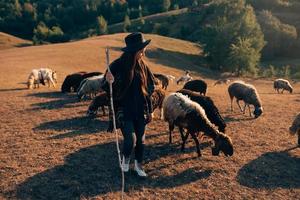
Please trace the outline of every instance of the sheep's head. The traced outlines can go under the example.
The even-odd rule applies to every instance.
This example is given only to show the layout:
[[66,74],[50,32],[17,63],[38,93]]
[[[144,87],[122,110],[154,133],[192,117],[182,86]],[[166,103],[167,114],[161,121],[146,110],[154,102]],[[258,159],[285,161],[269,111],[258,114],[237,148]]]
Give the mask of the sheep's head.
[[263,108],[261,107],[255,107],[255,109],[253,113],[256,119],[257,118],[263,113]]
[[300,136],[300,113],[299,113],[294,120],[291,127],[289,129],[290,133],[294,135],[298,133]]
[[225,156],[232,156],[234,151],[233,149],[233,145],[231,139],[226,135],[222,133],[219,133],[215,141],[215,145],[216,146],[212,147],[212,155],[216,156],[220,155],[219,154],[221,150],[223,152]]

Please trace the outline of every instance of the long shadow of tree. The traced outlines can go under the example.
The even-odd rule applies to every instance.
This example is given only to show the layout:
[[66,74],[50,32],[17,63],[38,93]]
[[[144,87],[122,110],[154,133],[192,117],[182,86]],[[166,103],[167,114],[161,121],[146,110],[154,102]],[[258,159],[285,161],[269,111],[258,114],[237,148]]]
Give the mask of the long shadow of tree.
[[285,151],[279,152],[269,152],[262,155],[244,166],[239,170],[237,178],[240,184],[252,188],[265,188],[269,189],[284,188],[292,189],[293,188],[300,188],[300,158],[294,157],[287,152],[291,149]]
[[82,103],[80,103],[76,96],[71,94],[66,94],[59,92],[43,92],[39,93],[35,93],[26,95],[30,97],[48,98],[47,99],[51,98],[56,100],[54,100],[46,102],[35,103],[30,106],[33,106],[33,110],[44,109],[50,110],[64,108],[70,108],[75,107],[82,106]]
[[[24,182],[17,186],[16,191],[17,198],[22,199],[78,199],[82,196],[87,197],[92,197],[97,195],[106,194],[113,191],[120,191],[120,170],[118,167],[117,153],[114,151],[115,147],[114,141],[110,143],[96,145],[84,148],[67,156],[64,164],[45,171],[29,178]],[[150,172],[150,176],[145,180],[141,180],[137,177],[129,175],[126,175],[126,191],[129,188],[138,190],[142,188],[141,185],[144,187],[155,188],[170,188],[186,184],[209,177],[211,173],[211,170],[201,170],[197,168],[190,168],[180,173],[170,176],[155,176],[156,171]],[[170,151],[160,152],[160,149],[155,146],[148,146],[149,151],[156,151],[156,153],[161,153],[160,158],[174,153]],[[157,158],[150,155],[149,159],[153,161]]]
[[108,122],[106,121],[100,121],[100,120],[87,117],[75,117],[75,118],[60,120],[47,122],[43,123],[33,129],[36,130],[46,130],[65,131],[69,131],[69,132],[54,136],[51,136],[50,139],[60,139],[68,137],[74,137],[79,135],[96,133],[99,132],[104,131],[106,130],[108,126]]

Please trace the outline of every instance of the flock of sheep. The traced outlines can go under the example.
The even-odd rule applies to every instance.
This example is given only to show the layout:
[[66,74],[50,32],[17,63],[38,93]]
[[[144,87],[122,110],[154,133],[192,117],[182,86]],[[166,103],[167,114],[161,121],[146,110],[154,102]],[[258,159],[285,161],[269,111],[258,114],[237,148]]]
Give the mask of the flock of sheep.
[[[211,138],[214,142],[212,149],[212,155],[219,155],[220,152],[223,152],[225,156],[232,156],[234,151],[233,145],[230,137],[225,134],[226,124],[218,109],[211,98],[206,95],[208,86],[204,80],[197,79],[193,79],[187,70],[184,75],[176,80],[177,84],[184,83],[183,88],[175,92],[166,95],[165,91],[167,90],[170,81],[175,80],[174,76],[162,74],[154,74],[156,79],[155,83],[157,87],[151,97],[154,111],[157,107],[160,111],[160,118],[165,120],[169,126],[169,143],[172,143],[172,133],[175,127],[178,127],[181,136],[182,142],[181,150],[183,151],[189,134],[195,142],[198,156],[201,156],[198,137],[199,133]],[[105,108],[110,106],[108,94],[101,89],[104,79],[103,73],[99,72],[80,72],[67,75],[61,87],[62,93],[76,92],[79,100],[89,97],[93,99],[87,110],[87,116],[96,116],[99,109],[101,108],[105,116]],[[240,111],[245,114],[247,106],[249,111],[249,115],[252,116],[250,105],[254,106],[253,116],[256,118],[260,117],[263,112],[262,102],[256,89],[253,85],[238,80],[231,83],[228,87],[228,91],[231,102],[231,111],[233,111],[233,100],[235,99]],[[39,83],[43,84],[47,81],[49,88],[52,83],[54,88],[57,81],[57,73],[49,68],[33,69],[28,78],[28,89],[39,87]],[[286,90],[292,93],[293,89],[291,85],[287,80],[281,79],[274,80],[274,89],[278,92],[282,93]],[[291,134],[298,135],[298,145],[300,145],[300,112],[289,129]],[[227,84],[231,81],[228,79],[220,79],[213,85],[222,84]],[[244,101],[244,107],[241,108],[240,101]],[[112,129],[111,124],[108,130]]]

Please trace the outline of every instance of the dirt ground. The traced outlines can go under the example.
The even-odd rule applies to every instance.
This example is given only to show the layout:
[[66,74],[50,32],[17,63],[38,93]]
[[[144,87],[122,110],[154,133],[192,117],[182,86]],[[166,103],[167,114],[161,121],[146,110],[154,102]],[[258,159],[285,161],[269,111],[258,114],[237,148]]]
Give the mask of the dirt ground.
[[[103,50],[107,44],[116,48],[112,53],[112,60],[120,54],[118,47],[122,46],[122,34],[73,43],[5,50],[0,51],[0,177],[0,199],[120,199],[121,178],[117,158],[114,134],[106,132],[107,124],[107,116],[99,116],[95,119],[88,118],[85,114],[90,101],[78,102],[75,94],[60,94],[60,87],[66,74],[78,71],[104,70],[105,60],[98,61],[99,50]],[[289,134],[288,129],[296,113],[300,112],[300,84],[294,85],[294,94],[276,94],[272,87],[272,82],[265,80],[245,80],[256,86],[263,103],[264,113],[259,119],[250,118],[248,114],[242,115],[234,103],[235,112],[231,113],[229,109],[230,104],[226,85],[212,86],[214,81],[204,77],[209,84],[208,94],[214,101],[227,123],[226,133],[231,137],[234,144],[234,153],[233,157],[212,156],[206,138],[202,144],[202,157],[197,157],[194,142],[190,139],[185,152],[180,152],[180,137],[176,129],[172,145],[168,143],[167,123],[156,119],[148,126],[146,133],[145,168],[149,176],[146,180],[139,179],[132,170],[126,176],[125,199],[300,199],[300,148],[296,148],[297,138]],[[194,64],[189,61],[197,51],[193,45],[174,40],[162,41],[162,37],[148,36],[153,38],[149,63],[154,71],[172,74],[178,77],[181,72],[178,66],[189,64],[192,68]],[[31,68],[52,65],[60,74],[57,88],[49,88],[42,86],[38,89],[27,90],[25,83]],[[161,61],[156,56],[155,51],[165,45],[169,50],[159,50],[159,56],[171,57],[170,63]],[[190,54],[174,53],[179,45],[181,49],[190,49]],[[168,92],[175,91],[181,87],[171,82]]]

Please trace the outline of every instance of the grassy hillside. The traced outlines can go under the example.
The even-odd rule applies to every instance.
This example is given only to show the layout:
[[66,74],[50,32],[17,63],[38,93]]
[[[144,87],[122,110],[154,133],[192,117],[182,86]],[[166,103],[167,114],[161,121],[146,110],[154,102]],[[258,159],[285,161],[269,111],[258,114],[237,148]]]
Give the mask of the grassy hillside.
[[[11,49],[1,52],[0,57],[2,64],[8,67],[7,69],[10,73],[6,76],[1,76],[1,82],[5,83],[14,76],[14,73],[17,73],[21,80],[25,81],[31,69],[36,68],[45,67],[47,66],[58,70],[60,75],[60,81],[63,81],[64,75],[77,71],[85,70],[90,71],[94,70],[103,71],[105,70],[105,47],[108,46],[111,50],[111,58],[112,60],[118,57],[121,53],[120,48],[125,45],[123,39],[128,34],[115,34],[91,38],[75,42],[49,45],[27,47],[19,49]],[[151,34],[144,36],[148,39],[153,39],[146,53],[151,66],[155,72],[157,70],[162,70],[167,73],[171,67],[177,68],[174,75],[181,73],[179,70],[183,69],[198,70],[198,72],[205,72],[205,66],[199,55],[201,55],[201,48],[197,45],[193,43]],[[1,85],[0,87],[8,87],[8,85]]]
[[14,36],[1,32],[0,33],[0,50],[7,49],[15,47],[29,46],[32,45],[32,42]]

